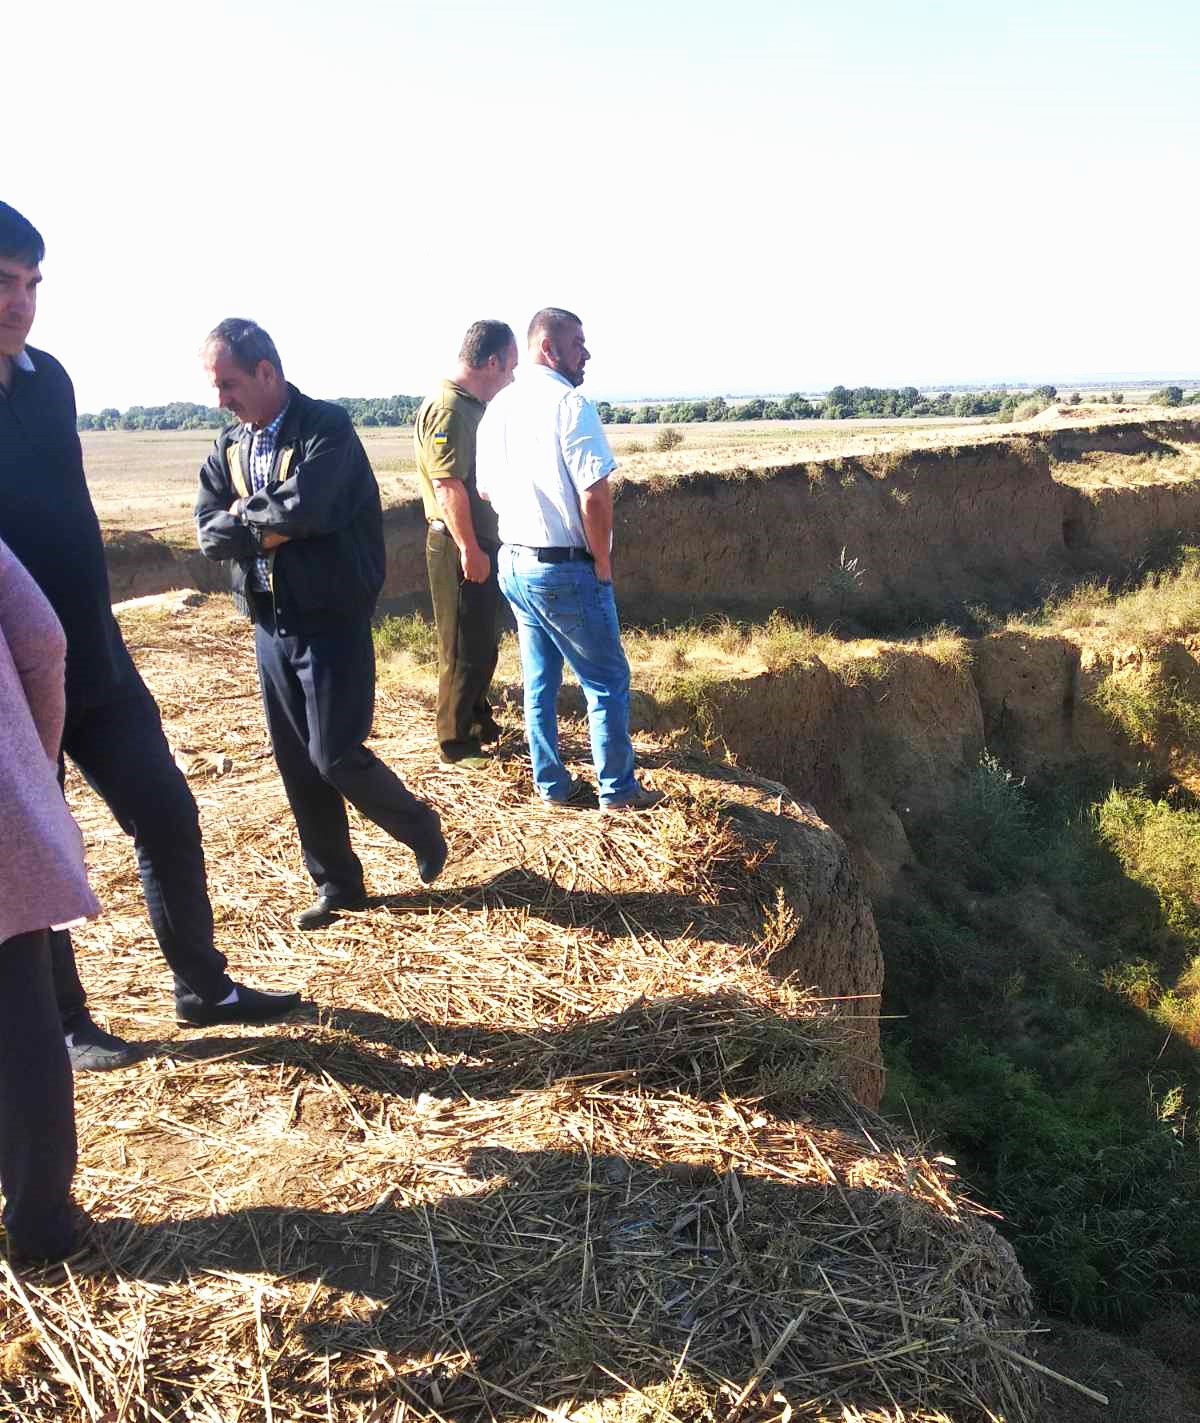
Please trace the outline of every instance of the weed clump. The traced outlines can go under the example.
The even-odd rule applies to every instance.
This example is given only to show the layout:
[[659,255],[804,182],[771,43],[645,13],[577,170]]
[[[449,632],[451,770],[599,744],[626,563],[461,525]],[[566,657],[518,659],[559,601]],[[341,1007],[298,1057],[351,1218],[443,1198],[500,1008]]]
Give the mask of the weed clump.
[[986,752],[946,812],[909,827],[918,867],[905,893],[876,908],[887,968],[884,1012],[904,1016],[884,1033],[889,1083],[886,1105],[943,1136],[974,1186],[1007,1217],[1017,1249],[1047,1308],[1106,1327],[1129,1327],[1160,1310],[1200,1308],[1200,1142],[1194,1118],[1200,1029],[1200,811],[1149,798],[1144,790],[1030,786]]
[[1133,741],[1143,745],[1187,749],[1194,748],[1200,738],[1200,697],[1180,679],[1169,674],[1160,661],[1153,661],[1131,673],[1111,673],[1100,683],[1093,696],[1094,703]]
[[1105,581],[1084,581],[1061,595],[1047,600],[1033,624],[1046,630],[1097,629],[1118,636],[1136,637],[1139,644],[1152,646],[1169,639],[1200,630],[1200,548],[1186,544],[1179,549],[1166,569],[1149,574],[1137,587],[1120,589]]
[[372,632],[376,653],[382,660],[398,654],[404,654],[418,665],[435,664],[438,656],[436,627],[417,613],[405,616],[387,616],[373,627]]

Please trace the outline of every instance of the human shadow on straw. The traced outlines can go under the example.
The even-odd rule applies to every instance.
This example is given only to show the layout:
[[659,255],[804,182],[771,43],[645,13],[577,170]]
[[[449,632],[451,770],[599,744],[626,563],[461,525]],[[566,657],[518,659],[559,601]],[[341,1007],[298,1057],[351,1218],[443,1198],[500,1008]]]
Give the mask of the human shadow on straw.
[[380,896],[371,902],[371,907],[405,911],[452,907],[471,909],[514,909],[565,928],[608,930],[620,936],[642,933],[662,938],[697,932],[716,942],[741,944],[761,923],[761,904],[727,899],[717,904],[703,894],[666,890],[611,890],[593,887],[583,871],[573,887],[526,868],[511,867],[497,872],[488,879],[465,886]]
[[495,1099],[563,1084],[598,1087],[607,1082],[713,1100],[732,1090],[761,1098],[783,1115],[805,1094],[827,1086],[837,1074],[843,1033],[825,1017],[783,1017],[748,995],[725,991],[651,999],[640,998],[623,1009],[564,1026],[500,1030],[483,1024],[450,1025],[418,1018],[401,1019],[357,1009],[311,1010],[310,1031],[303,1036],[223,1036],[153,1045],[152,1052],[194,1062],[223,1058],[255,1065],[287,1065],[320,1079],[406,1098]]
[[[162,1288],[188,1282],[202,1295],[207,1275],[272,1275],[286,1284],[257,1298],[259,1336],[269,1341],[261,1375],[276,1405],[320,1405],[330,1375],[313,1360],[332,1360],[334,1384],[372,1357],[390,1360],[392,1379],[371,1385],[435,1417],[459,1420],[511,1415],[512,1397],[539,1410],[573,1399],[610,1396],[667,1382],[684,1368],[711,1388],[723,1379],[764,1399],[778,1377],[809,1390],[819,1381],[847,1404],[892,1403],[928,1397],[931,1366],[941,1379],[940,1403],[968,1397],[972,1383],[990,1382],[996,1406],[1009,1401],[996,1376],[1012,1362],[988,1358],[985,1340],[997,1329],[1020,1330],[1030,1299],[1012,1251],[988,1229],[944,1213],[888,1176],[885,1153],[877,1189],[851,1187],[818,1152],[809,1184],[713,1169],[703,1164],[561,1150],[522,1150],[498,1145],[471,1150],[457,1161],[451,1190],[434,1174],[434,1199],[399,1207],[390,1195],[364,1210],[309,1210],[270,1206],[148,1224],[112,1218],[94,1226],[93,1257],[77,1274],[109,1273]],[[170,1401],[170,1383],[158,1382],[157,1408]],[[969,1325],[958,1296],[973,1291]]]

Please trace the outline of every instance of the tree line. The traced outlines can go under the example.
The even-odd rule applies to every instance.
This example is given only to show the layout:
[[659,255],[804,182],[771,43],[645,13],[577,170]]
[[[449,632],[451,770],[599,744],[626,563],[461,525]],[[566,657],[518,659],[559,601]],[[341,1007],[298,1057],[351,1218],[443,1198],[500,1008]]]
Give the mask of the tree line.
[[[601,401],[597,406],[602,422],[614,424],[669,424],[724,421],[877,418],[901,419],[944,416],[962,418],[996,416],[1000,421],[1027,418],[1063,398],[1064,403],[1079,404],[1084,399],[1078,391],[1062,398],[1054,385],[1042,385],[1030,390],[991,389],[924,394],[914,387],[888,388],[860,387],[851,389],[837,384],[820,399],[812,399],[797,393],[775,399],[756,398],[728,403],[723,397],[702,400],[624,405]],[[1175,405],[1200,401],[1200,393],[1185,399],[1181,388],[1173,385],[1148,398],[1156,404]],[[1089,403],[1123,404],[1126,393],[1114,389],[1106,395],[1089,396]]]
[[[1053,384],[1026,390],[993,389],[923,395],[916,387],[882,388],[835,386],[818,400],[797,393],[773,399],[759,397],[728,402],[724,397],[631,405],[597,401],[599,417],[605,424],[668,424],[728,421],[875,418],[899,419],[944,416],[963,418],[991,416],[1004,420],[1027,418],[1062,398]],[[78,430],[185,430],[223,427],[233,418],[217,408],[185,401],[159,406],[132,406],[123,412],[111,407],[77,416]],[[347,410],[355,424],[364,427],[411,426],[421,403],[421,396],[395,395],[386,397],[340,397],[335,402]],[[1200,403],[1200,391],[1185,398],[1182,388],[1173,384],[1149,397],[1152,402],[1170,406]],[[1089,397],[1089,403],[1124,404],[1124,392],[1113,390],[1107,396]],[[1066,403],[1081,403],[1080,392],[1073,392]]]
[[[129,431],[160,430],[221,429],[234,418],[218,408],[187,402],[173,402],[158,406],[133,406],[124,411],[109,407],[95,413],[82,413],[77,416],[77,430],[125,430]],[[346,409],[355,424],[367,427],[412,425],[422,400],[418,396],[394,395],[368,398],[342,397],[333,402]]]

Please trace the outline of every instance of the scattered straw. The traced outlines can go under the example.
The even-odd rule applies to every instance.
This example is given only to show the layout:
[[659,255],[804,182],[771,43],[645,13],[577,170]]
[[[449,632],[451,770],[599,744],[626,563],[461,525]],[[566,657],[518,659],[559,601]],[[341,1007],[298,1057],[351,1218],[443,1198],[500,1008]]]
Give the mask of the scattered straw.
[[[745,792],[727,777],[641,747],[651,782],[669,791],[667,807],[639,817],[544,809],[531,803],[527,764],[510,736],[493,768],[473,777],[433,761],[429,710],[400,690],[380,696],[377,749],[444,814],[452,868],[433,891],[417,884],[411,856],[356,818],[352,832],[379,902],[318,934],[297,934],[291,916],[311,896],[272,762],[264,759],[247,632],[219,603],[162,617],[141,613],[128,630],[174,736],[191,750],[221,944],[248,981],[301,987],[314,1006],[280,1027],[195,1034],[178,1030],[141,906],[127,844],[92,797],[72,783],[107,916],[78,935],[81,966],[97,1013],[150,1048],[138,1069],[78,1080],[81,1159],[77,1196],[98,1221],[89,1251],[67,1269],[22,1279],[0,1267],[0,1416],[31,1422],[148,1420],[596,1420],[836,1420],[1033,1418],[1041,1384],[1027,1364],[1031,1300],[1011,1251],[947,1175],[848,1098],[841,1084],[841,1028],[832,1006],[766,972],[779,873],[771,846],[721,810]],[[567,736],[572,764],[586,769],[583,743]]]

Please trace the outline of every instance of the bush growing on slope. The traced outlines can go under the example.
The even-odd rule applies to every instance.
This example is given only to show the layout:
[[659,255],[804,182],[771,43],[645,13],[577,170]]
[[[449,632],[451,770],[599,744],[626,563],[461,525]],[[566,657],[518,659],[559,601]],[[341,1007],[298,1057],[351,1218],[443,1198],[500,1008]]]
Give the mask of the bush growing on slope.
[[885,1012],[903,1015],[884,1040],[889,1073],[888,1105],[943,1135],[976,1187],[1009,1220],[1015,1245],[1048,1307],[1090,1322],[1127,1326],[1167,1307],[1196,1308],[1195,1281],[1200,1278],[1200,1159],[1189,1094],[1198,1058],[1179,1034],[1200,978],[1191,943],[1200,948],[1200,813],[1156,806],[1147,797],[1103,800],[1085,786],[1035,793],[986,756],[947,815],[911,828],[920,863],[909,892],[877,908],[887,968]]

